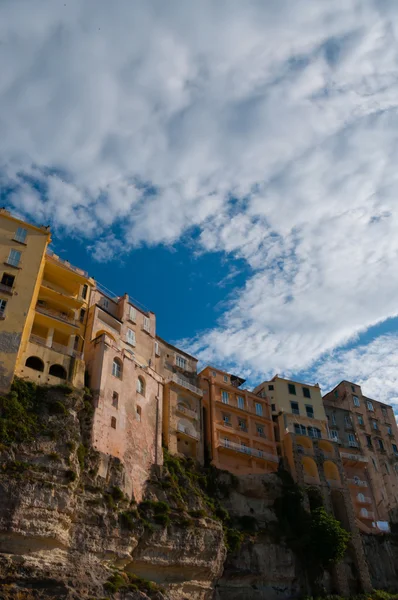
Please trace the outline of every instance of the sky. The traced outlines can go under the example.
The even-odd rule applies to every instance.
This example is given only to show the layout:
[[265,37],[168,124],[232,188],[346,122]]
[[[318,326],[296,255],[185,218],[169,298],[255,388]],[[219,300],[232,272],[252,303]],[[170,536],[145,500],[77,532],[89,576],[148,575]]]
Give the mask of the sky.
[[156,313],[158,334],[181,346],[202,361],[244,376],[252,386],[275,374],[321,384],[325,392],[344,378],[362,385],[364,394],[398,406],[398,168],[398,3],[394,0],[203,0],[199,2],[151,0],[0,0],[0,203],[30,221],[52,225],[55,252],[81,267],[118,295],[126,292]]

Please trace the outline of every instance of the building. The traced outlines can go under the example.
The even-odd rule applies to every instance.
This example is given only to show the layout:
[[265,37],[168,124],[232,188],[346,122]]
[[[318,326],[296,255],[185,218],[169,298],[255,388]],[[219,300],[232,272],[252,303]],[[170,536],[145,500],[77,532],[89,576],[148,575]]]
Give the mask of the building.
[[[310,499],[313,488],[317,489],[322,495],[325,508],[337,518],[351,535],[349,554],[358,572],[363,590],[368,591],[372,588],[361,539],[358,531],[349,483],[346,478],[338,444],[335,436],[330,434],[328,423],[319,385],[308,385],[285,379],[276,375],[272,380],[264,382],[255,388],[254,392],[260,396],[270,398],[272,414],[276,429],[276,437],[278,445],[278,451],[283,458],[284,463],[297,483],[307,490],[307,498]],[[335,574],[341,594],[349,594],[347,575],[339,565]]]
[[189,457],[203,463],[204,455],[202,429],[202,401],[203,393],[199,386],[197,371],[197,359],[177,348],[159,337],[155,343],[155,369],[164,379],[163,406],[163,426],[162,430],[163,444],[171,453]]
[[97,288],[91,295],[88,317],[85,356],[89,386],[93,390],[95,411],[93,419],[92,442],[94,447],[102,453],[100,473],[105,478],[109,459],[113,457],[119,458],[126,467],[126,489],[139,502],[144,494],[145,483],[149,479],[152,469],[163,463],[161,446],[163,379],[155,370],[156,319],[154,313],[147,311],[131,301],[127,295],[118,297]]
[[267,397],[260,398],[247,390],[240,388],[245,381],[238,377],[208,366],[199,375],[200,385],[203,391],[204,425],[205,446],[213,464],[218,468],[227,470],[238,475],[251,474],[261,474],[276,471],[279,460],[277,455],[270,407]]
[[[368,502],[359,508],[362,517],[370,526],[374,525],[384,531],[388,526],[390,515],[398,507],[398,431],[392,407],[364,396],[359,385],[348,381],[342,381],[335,388],[325,395],[323,399],[329,418],[331,434],[340,440],[340,452],[349,479],[355,470],[355,477],[359,478],[363,489],[355,489],[355,493],[361,493]],[[355,465],[354,458],[361,456],[360,460]]]

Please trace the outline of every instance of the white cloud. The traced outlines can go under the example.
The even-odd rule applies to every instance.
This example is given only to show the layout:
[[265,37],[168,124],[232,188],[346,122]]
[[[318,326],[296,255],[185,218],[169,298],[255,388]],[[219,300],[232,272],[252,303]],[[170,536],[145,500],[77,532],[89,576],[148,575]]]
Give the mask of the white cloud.
[[3,0],[0,7],[0,62],[4,66],[0,80],[0,174],[2,186],[14,190],[7,200],[19,211],[86,238],[96,260],[107,260],[140,244],[171,243],[195,226],[200,230],[197,252],[221,251],[247,261],[253,271],[245,286],[229,298],[229,307],[218,327],[184,343],[203,360],[230,365],[253,375],[276,371],[305,369],[324,354],[376,323],[396,314],[397,214],[398,178],[394,159],[398,140],[397,27],[398,7],[393,3],[363,0],[229,1],[190,3],[183,0],[136,2],[121,0],[114,6],[104,0],[68,1]]

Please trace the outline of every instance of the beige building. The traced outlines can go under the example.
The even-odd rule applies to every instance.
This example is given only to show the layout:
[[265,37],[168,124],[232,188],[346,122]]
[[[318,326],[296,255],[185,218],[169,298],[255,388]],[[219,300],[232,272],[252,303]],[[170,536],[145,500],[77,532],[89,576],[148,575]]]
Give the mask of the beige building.
[[[360,386],[352,382],[342,381],[331,391],[324,396],[323,400],[329,416],[331,433],[340,439],[340,452],[344,459],[344,454],[361,455],[360,466],[364,475],[361,480],[363,484],[362,494],[371,501],[367,506],[363,505],[361,510],[362,515],[370,525],[374,524],[385,531],[391,514],[398,507],[398,432],[395,417],[392,407],[364,396]],[[355,464],[346,457],[344,461],[345,467],[352,469]],[[341,411],[345,411],[343,424],[341,420]]]
[[155,343],[155,369],[164,379],[163,406],[163,444],[171,453],[190,457],[202,463],[204,458],[203,452],[202,419],[202,399],[203,393],[199,386],[197,371],[197,360],[193,357],[158,337]]
[[145,490],[145,483],[149,479],[152,469],[163,462],[161,445],[163,378],[154,371],[156,334],[156,320],[154,314],[139,307],[130,301],[129,296],[115,297],[98,289],[91,294],[87,331],[87,342],[85,356],[90,386],[94,393],[95,403],[92,437],[94,447],[104,454],[100,474],[105,476],[107,467],[106,456],[119,458],[125,465],[127,474],[126,489],[140,502]]

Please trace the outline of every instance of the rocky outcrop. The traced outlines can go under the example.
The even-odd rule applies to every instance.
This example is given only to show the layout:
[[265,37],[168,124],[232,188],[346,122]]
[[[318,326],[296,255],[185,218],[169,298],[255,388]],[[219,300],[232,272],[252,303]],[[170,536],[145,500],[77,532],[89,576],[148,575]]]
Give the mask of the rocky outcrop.
[[382,589],[397,593],[398,591],[398,537],[395,535],[363,535],[363,541],[365,552],[373,587],[376,589]]

